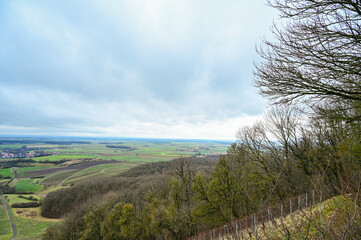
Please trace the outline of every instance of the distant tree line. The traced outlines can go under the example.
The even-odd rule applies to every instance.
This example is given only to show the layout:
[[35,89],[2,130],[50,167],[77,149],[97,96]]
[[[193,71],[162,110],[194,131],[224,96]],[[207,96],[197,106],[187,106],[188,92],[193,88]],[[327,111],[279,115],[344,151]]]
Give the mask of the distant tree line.
[[36,163],[36,161],[32,159],[15,159],[13,160],[1,161],[0,163],[0,167],[5,168],[10,168],[19,166],[30,165]]
[[11,207],[14,208],[33,208],[41,206],[41,203],[39,202],[21,202],[19,203],[15,203],[11,204]]
[[91,144],[91,141],[81,141],[63,140],[46,140],[36,139],[32,140],[20,139],[13,139],[15,140],[9,139],[0,139],[0,145],[4,145],[21,144],[38,144],[40,143],[58,145],[62,145],[81,144]]
[[91,141],[66,141],[60,140],[58,141],[44,141],[45,144],[60,145],[65,145],[80,144],[91,144]]
[[129,146],[119,145],[106,145],[107,148],[116,148],[121,149],[128,150],[132,151],[136,149],[134,148]]

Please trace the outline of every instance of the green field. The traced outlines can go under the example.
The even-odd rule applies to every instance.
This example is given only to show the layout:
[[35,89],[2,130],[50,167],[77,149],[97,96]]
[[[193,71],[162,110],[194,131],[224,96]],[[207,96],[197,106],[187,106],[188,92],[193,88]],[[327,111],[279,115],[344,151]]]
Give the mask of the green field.
[[77,172],[79,171],[77,170],[70,170],[68,171],[60,171],[54,174],[52,174],[41,180],[41,184],[44,185],[56,185],[63,181],[65,179]]
[[[12,235],[11,225],[10,224],[10,220],[8,216],[8,214],[2,200],[0,200],[0,239],[9,239]],[[8,237],[9,235],[10,237]]]
[[39,161],[55,161],[66,160],[83,159],[92,159],[96,157],[96,155],[86,154],[73,154],[75,155],[69,154],[61,154],[57,155],[54,155],[39,157],[34,158],[34,160]]
[[[18,196],[22,194],[5,194],[4,196],[7,200],[9,205],[16,203],[28,202],[32,202],[32,201],[27,199],[21,198]],[[41,198],[36,195],[32,194],[27,194],[23,196],[27,197],[31,197],[30,196],[34,197],[38,199],[39,199]]]
[[28,219],[20,217],[15,216],[14,218],[16,225],[18,229],[18,235],[15,239],[21,240],[19,239],[36,240],[41,239],[41,235],[45,232],[46,228],[47,228],[55,224],[54,222],[42,221],[32,219]]
[[122,169],[128,169],[137,165],[138,164],[126,163],[119,163],[115,164],[104,164],[90,167],[85,169],[81,171],[81,173],[94,172],[103,171],[107,169],[113,169],[111,168]]
[[0,169],[0,176],[1,174],[3,178],[7,177],[11,177],[12,175],[12,169],[10,168],[3,168],[5,169]]
[[11,232],[3,235],[0,235],[0,240],[9,240],[13,235],[13,233]]
[[121,155],[117,156],[99,156],[98,160],[112,160],[121,161],[136,162],[140,162],[145,161],[142,158],[135,155]]
[[13,144],[9,145],[0,145],[0,149],[10,149],[11,148],[16,149],[20,147],[21,147],[21,145]]
[[36,194],[42,195],[41,194],[47,195],[45,194],[48,194],[50,192],[56,191],[60,189],[68,187],[69,186],[54,186],[52,187],[46,188]]
[[118,164],[107,164],[99,165],[87,168],[80,171],[78,171],[64,179],[62,182],[64,184],[68,184],[74,182],[81,181],[86,179],[92,177],[92,178],[101,176],[102,175],[110,175],[120,173],[137,165],[139,164],[129,163],[120,163]]
[[37,192],[43,189],[44,186],[38,184],[35,182],[39,180],[27,179],[17,179],[13,181],[10,184],[11,187],[15,187],[16,188],[16,192],[33,193]]

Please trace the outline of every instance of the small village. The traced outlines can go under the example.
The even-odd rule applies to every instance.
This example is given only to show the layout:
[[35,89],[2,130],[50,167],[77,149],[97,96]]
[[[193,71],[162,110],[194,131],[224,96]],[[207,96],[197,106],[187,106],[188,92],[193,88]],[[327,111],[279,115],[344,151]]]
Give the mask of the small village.
[[26,148],[28,147],[24,146],[19,149],[9,150],[4,150],[1,152],[0,153],[0,158],[3,159],[7,159],[12,158],[10,159],[19,158],[31,158],[44,156],[57,154],[55,153],[57,152],[51,153],[47,153],[42,150],[31,150]]
[[37,153],[33,151],[29,152],[24,152],[26,153],[20,152],[1,152],[0,154],[0,158],[4,158],[2,159],[9,158],[31,158],[39,156],[39,153]]

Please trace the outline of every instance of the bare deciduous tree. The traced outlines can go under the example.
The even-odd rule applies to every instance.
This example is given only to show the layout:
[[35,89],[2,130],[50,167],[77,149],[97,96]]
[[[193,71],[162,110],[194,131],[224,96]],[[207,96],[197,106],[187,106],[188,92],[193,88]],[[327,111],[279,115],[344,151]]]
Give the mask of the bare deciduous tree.
[[[281,17],[288,21],[280,28],[274,25],[272,29],[275,41],[263,40],[264,46],[257,50],[264,61],[256,65],[255,77],[256,75],[255,85],[259,88],[260,93],[275,103],[290,103],[296,101],[318,103],[325,99],[329,104],[345,102],[361,109],[361,0],[275,0],[268,3],[281,12]],[[359,114],[353,118],[360,118]]]

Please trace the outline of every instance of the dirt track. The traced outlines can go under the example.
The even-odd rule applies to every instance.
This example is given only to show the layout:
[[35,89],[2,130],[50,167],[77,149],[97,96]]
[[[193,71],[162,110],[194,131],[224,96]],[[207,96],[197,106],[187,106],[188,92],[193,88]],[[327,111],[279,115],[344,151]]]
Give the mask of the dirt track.
[[10,208],[6,200],[3,196],[4,195],[0,195],[0,197],[4,204],[7,210],[10,220],[12,228],[13,235],[10,239],[10,240],[14,239],[17,235],[17,229],[14,221],[13,216],[11,212]]

